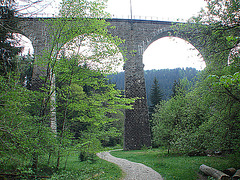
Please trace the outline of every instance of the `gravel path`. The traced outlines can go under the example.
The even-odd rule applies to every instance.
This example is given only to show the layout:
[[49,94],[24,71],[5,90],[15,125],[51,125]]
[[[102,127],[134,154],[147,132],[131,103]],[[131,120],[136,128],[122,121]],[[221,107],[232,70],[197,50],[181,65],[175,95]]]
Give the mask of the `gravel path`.
[[127,160],[119,158],[117,158],[113,156],[108,152],[102,152],[97,154],[97,156],[100,158],[118,165],[123,171],[125,175],[124,179],[122,180],[163,180],[163,179],[160,174],[155,171],[151,168],[144,165],[140,163],[131,162]]

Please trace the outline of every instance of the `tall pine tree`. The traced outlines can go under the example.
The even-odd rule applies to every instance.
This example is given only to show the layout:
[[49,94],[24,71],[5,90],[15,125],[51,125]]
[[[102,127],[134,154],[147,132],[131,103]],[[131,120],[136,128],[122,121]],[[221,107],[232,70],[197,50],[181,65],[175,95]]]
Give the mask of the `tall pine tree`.
[[151,116],[154,111],[154,109],[159,102],[163,99],[163,93],[161,89],[158,81],[156,77],[155,76],[153,83],[150,93],[150,100],[151,104],[149,108],[150,118],[151,120]]
[[151,105],[149,107],[149,113],[150,127],[151,135],[152,137],[152,132],[153,132],[152,128],[154,123],[153,124],[152,117],[152,116],[154,112],[154,110],[157,104],[158,105],[163,99],[163,93],[161,89],[158,81],[156,77],[154,77],[153,85],[152,85],[150,93],[150,99]]
[[172,93],[171,97],[175,97],[176,96],[181,85],[180,83],[180,79],[177,80],[179,81],[175,80],[174,81],[172,88]]

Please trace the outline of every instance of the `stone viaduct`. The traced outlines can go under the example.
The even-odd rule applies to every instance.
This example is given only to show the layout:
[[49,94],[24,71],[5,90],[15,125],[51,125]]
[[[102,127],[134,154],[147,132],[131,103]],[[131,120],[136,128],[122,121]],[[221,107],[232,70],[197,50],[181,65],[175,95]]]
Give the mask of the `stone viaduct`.
[[[127,60],[124,67],[125,73],[125,96],[130,98],[135,97],[140,97],[133,105],[133,110],[126,110],[125,114],[124,133],[124,150],[129,150],[140,149],[144,146],[148,147],[151,146],[151,140],[146,94],[144,74],[143,55],[144,52],[151,43],[160,38],[170,36],[170,32],[174,31],[171,26],[177,23],[165,21],[139,20],[121,19],[107,19],[106,21],[110,22],[111,26],[115,26],[117,28],[109,28],[109,32],[125,40],[124,44],[120,45],[128,50],[126,56]],[[22,31],[24,35],[31,40],[36,55],[40,55],[45,47],[48,46],[48,36],[46,24],[38,18],[23,18],[25,26]],[[36,70],[32,80],[34,85],[34,79],[39,78]],[[201,53],[201,48],[196,47]],[[194,45],[194,41],[189,43]]]

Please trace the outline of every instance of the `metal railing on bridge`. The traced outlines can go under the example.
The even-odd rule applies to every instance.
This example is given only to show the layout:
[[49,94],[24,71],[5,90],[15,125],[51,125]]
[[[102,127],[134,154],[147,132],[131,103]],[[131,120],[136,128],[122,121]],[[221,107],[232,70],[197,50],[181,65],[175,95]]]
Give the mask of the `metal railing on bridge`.
[[[173,17],[165,17],[149,16],[134,15],[133,14],[132,19],[143,20],[161,21],[165,21],[178,22],[186,22],[186,20]],[[38,18],[48,18],[57,17],[55,18],[59,17],[58,15],[49,13],[39,13],[35,14],[31,14],[21,15],[21,17],[25,17]],[[129,15],[117,15],[114,14],[110,15],[110,18],[119,19],[131,19],[131,16]]]

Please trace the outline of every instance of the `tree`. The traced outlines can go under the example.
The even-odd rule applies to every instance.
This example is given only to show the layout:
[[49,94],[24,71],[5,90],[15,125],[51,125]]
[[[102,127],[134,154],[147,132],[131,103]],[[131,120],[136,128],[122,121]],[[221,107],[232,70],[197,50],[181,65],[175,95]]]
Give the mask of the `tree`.
[[[46,20],[49,25],[49,32],[53,38],[51,40],[51,48],[45,53],[37,59],[37,67],[44,67],[46,70],[41,79],[43,80],[41,90],[44,91],[45,98],[41,105],[39,116],[47,120],[52,112],[49,109],[53,95],[56,91],[57,104],[56,113],[58,127],[57,128],[58,147],[56,168],[59,168],[60,159],[65,150],[73,143],[70,126],[71,122],[87,123],[87,127],[84,133],[77,133],[82,137],[77,139],[78,143],[83,144],[89,143],[93,145],[99,144],[100,140],[99,131],[88,133],[89,127],[100,130],[103,125],[116,120],[107,115],[112,114],[121,113],[120,109],[129,109],[134,100],[124,98],[120,95],[120,91],[117,90],[111,85],[106,84],[107,80],[105,78],[106,74],[112,72],[122,59],[119,59],[114,56],[120,51],[116,47],[123,41],[116,37],[114,37],[105,30],[109,25],[103,18],[108,16],[102,11],[105,4],[100,1],[90,1],[82,0],[80,1],[74,0],[72,1],[63,1],[59,18]],[[82,134],[86,134],[87,142],[83,142]],[[93,139],[97,140],[94,143],[90,143]],[[74,23],[68,20],[74,19]]]
[[[195,106],[196,101],[192,95],[187,91],[189,85],[188,80],[184,79],[179,81],[180,87],[176,91],[176,95],[167,101],[163,101],[157,106],[153,115],[153,139],[156,146],[165,146],[168,148],[168,152],[173,147],[181,150],[185,149],[181,146],[186,142],[184,141],[189,138],[189,136],[199,124],[197,123],[198,121],[195,115],[196,112],[193,110]],[[184,143],[180,144],[179,142],[184,142]],[[190,145],[188,149],[190,151]],[[183,138],[184,136],[185,134],[185,138]]]
[[1,75],[5,76],[10,72],[15,70],[16,68],[16,63],[14,62],[14,58],[21,50],[21,48],[15,47],[16,41],[13,35],[14,30],[16,30],[17,26],[17,19],[15,16],[15,11],[9,6],[0,6],[0,16],[1,20],[0,33],[0,64],[1,68],[0,73]]
[[[207,128],[216,142],[211,145],[217,147],[220,149],[239,151],[239,143],[240,139],[235,135],[239,133],[238,129],[240,125],[238,110],[235,108],[239,106],[239,67],[240,58],[239,53],[239,45],[240,39],[239,34],[240,28],[239,24],[240,20],[239,12],[240,2],[234,0],[228,1],[219,0],[215,1],[207,1],[208,5],[208,12],[203,12],[201,21],[209,26],[212,32],[211,35],[221,37],[218,41],[225,46],[209,47],[209,52],[216,52],[211,57],[212,64],[208,67],[208,71],[204,74],[206,79],[204,81],[209,89],[208,90],[208,99],[209,107],[212,111],[210,112],[212,115],[207,123],[201,127],[202,129]],[[219,128],[210,131],[210,127],[218,122]],[[212,39],[208,42],[213,43]]]
[[163,97],[163,93],[158,82],[157,78],[155,76],[154,78],[153,83],[150,93],[150,100],[151,104],[149,108],[150,118],[151,120],[152,113],[153,113],[156,106],[156,105],[160,103],[161,100],[162,102]]
[[[113,135],[118,132],[112,128],[105,132],[107,124],[117,120],[110,114],[115,114],[122,113],[121,109],[131,108],[130,104],[134,102],[134,99],[125,99],[112,85],[108,85],[105,77],[107,73],[112,72],[122,59],[115,58],[115,54],[120,51],[116,47],[122,42],[119,38],[111,36],[107,31],[108,24],[103,18],[108,16],[103,11],[105,4],[100,1],[90,2],[83,0],[81,1],[64,1],[61,8],[59,18],[45,20],[49,24],[48,29],[51,38],[50,43],[50,48],[43,51],[42,57],[36,57],[34,65],[35,71],[43,70],[40,79],[42,83],[38,86],[38,91],[31,91],[22,86],[19,76],[11,76],[11,78],[6,78],[0,76],[1,89],[0,100],[0,114],[1,118],[0,125],[0,146],[0,158],[4,168],[10,167],[12,162],[18,159],[19,163],[14,164],[16,168],[31,164],[33,172],[37,173],[39,168],[39,157],[46,158],[49,154],[48,163],[54,154],[57,158],[56,167],[59,167],[60,158],[66,151],[76,147],[80,148],[84,148],[85,144],[90,144],[99,148],[100,142],[107,133]],[[50,126],[50,121],[53,111],[55,111],[58,119],[57,125],[58,125],[57,133],[53,131]],[[76,134],[72,127],[72,122],[78,124],[85,124],[86,128],[78,129],[78,137],[73,138]],[[86,44],[91,48],[85,48],[85,52],[75,53],[73,45],[77,45],[78,50]],[[54,105],[54,95],[56,95],[56,110],[50,108]],[[72,24],[69,19],[78,21]],[[31,162],[25,162],[27,158]],[[93,144],[92,139],[96,140]]]
[[[72,56],[71,58],[61,57],[55,67],[57,97],[57,108],[58,130],[60,142],[60,146],[64,149],[68,144],[66,140],[67,134],[68,131],[73,132],[71,124],[73,123],[78,124],[79,129],[75,129],[75,133],[78,132],[78,135],[74,134],[76,140],[82,143],[90,143],[93,145],[104,139],[103,133],[106,136],[109,129],[104,132],[99,130],[107,123],[110,123],[117,120],[108,115],[122,113],[121,109],[125,109],[131,107],[129,105],[132,101],[124,98],[120,95],[120,91],[115,89],[113,85],[107,83],[107,81],[101,73],[101,71],[92,70],[88,67],[84,66],[79,66],[79,58]],[[59,151],[57,167],[59,167],[60,155],[60,151]],[[80,125],[84,125],[82,130]],[[92,139],[88,139],[90,134]]]
[[[191,31],[197,38],[195,44],[199,45],[204,41],[204,46],[201,50],[207,62],[207,66],[201,74],[199,80],[193,90],[178,94],[160,107],[154,115],[156,123],[154,127],[154,136],[155,140],[163,144],[167,142],[163,137],[169,136],[170,144],[174,147],[184,152],[195,152],[192,154],[198,154],[204,152],[204,150],[211,149],[237,153],[239,150],[239,145],[240,139],[238,135],[240,123],[239,119],[240,115],[238,110],[239,104],[239,54],[239,2],[234,0],[228,1],[217,0],[213,1],[207,0],[208,4],[208,12],[202,11],[199,16],[191,19],[190,24],[186,24],[180,27],[177,33],[184,34],[182,30],[186,31]],[[184,38],[194,38],[185,34]]]
[[50,6],[52,6],[55,2],[53,0],[49,1],[39,0],[30,0],[26,1],[12,0],[1,0],[0,2],[2,6],[5,6],[10,7],[10,8],[15,10],[16,13],[17,11],[18,16],[32,16],[42,12],[42,11]]
[[[0,124],[1,128],[0,132],[1,136],[1,157],[0,157],[4,168],[11,164],[8,159],[10,158],[14,162],[18,161],[20,163],[15,163],[14,167],[21,166],[25,159],[31,159],[33,154],[37,151],[39,155],[46,153],[46,150],[51,148],[49,144],[53,142],[52,136],[42,118],[36,116],[36,113],[31,110],[35,108],[38,109],[34,101],[42,98],[41,93],[36,92],[32,92],[23,87],[27,71],[31,69],[32,59],[21,57],[17,55],[21,52],[21,48],[15,46],[18,42],[15,38],[14,34],[17,30],[18,26],[18,19],[16,16],[17,13],[13,6],[14,1],[1,1],[0,14],[1,18],[0,35],[0,64],[1,68],[0,72],[1,86],[1,90],[0,103],[1,101],[0,112],[1,119]],[[30,83],[26,83],[27,87]]]
[[172,87],[172,97],[175,97],[177,94],[179,90],[180,92],[181,87],[180,82],[180,78],[178,81],[176,80],[175,79]]
[[161,90],[160,86],[157,79],[156,78],[155,76],[151,90],[150,99],[152,106],[155,107],[158,103],[159,105],[159,103],[162,99],[163,98],[163,94]]
[[150,125],[151,137],[152,135],[152,129],[153,125],[152,114],[153,114],[156,107],[162,100],[163,98],[163,94],[157,79],[156,78],[155,76],[153,83],[150,93],[150,99],[151,105],[149,107],[149,115]]

